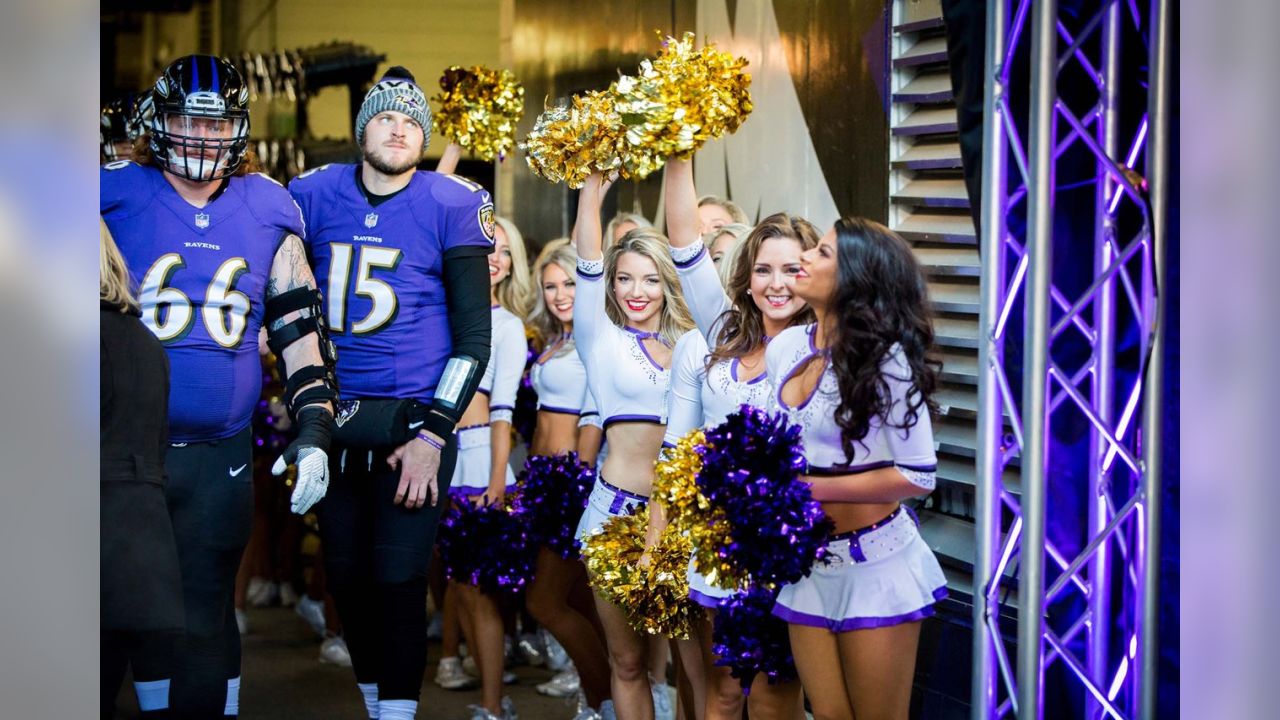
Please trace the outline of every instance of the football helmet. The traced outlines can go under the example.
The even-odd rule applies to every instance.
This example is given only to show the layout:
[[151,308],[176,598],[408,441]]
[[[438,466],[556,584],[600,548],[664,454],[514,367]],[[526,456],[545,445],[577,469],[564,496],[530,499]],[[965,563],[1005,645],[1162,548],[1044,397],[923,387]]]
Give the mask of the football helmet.
[[209,181],[231,176],[244,159],[249,140],[249,90],[241,75],[229,61],[212,55],[190,55],[175,60],[160,75],[151,92],[153,116],[150,122],[150,148],[155,162],[170,173],[195,181]]
[[100,109],[100,147],[103,159],[108,162],[129,158],[129,145],[134,138],[130,132],[130,124],[133,117],[134,99],[130,97],[122,97],[109,102]]

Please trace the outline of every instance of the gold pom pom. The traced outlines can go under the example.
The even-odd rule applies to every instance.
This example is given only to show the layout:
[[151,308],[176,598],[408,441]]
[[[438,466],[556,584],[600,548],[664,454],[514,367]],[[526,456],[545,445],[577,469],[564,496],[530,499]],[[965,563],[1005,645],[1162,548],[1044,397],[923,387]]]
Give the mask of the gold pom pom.
[[730,590],[745,589],[746,578],[719,555],[719,549],[728,546],[731,541],[729,526],[721,509],[712,507],[708,499],[697,489],[696,478],[702,467],[702,456],[698,449],[706,444],[704,431],[696,429],[679,440],[675,448],[668,451],[663,459],[656,464],[653,496],[665,509],[670,527],[675,528],[689,539],[695,567],[711,584]]
[[667,38],[655,59],[642,61],[637,76],[622,76],[610,89],[617,97],[616,106],[626,126],[625,138],[632,148],[660,157],[690,158],[707,141],[736,131],[753,109],[749,91],[750,75],[743,70],[748,60],[717,49],[711,44],[696,50],[694,33],[685,33],[681,39]]
[[581,188],[590,173],[617,173],[624,178],[643,177],[662,165],[663,160],[632,148],[623,137],[625,129],[614,105],[614,95],[605,92],[591,91],[583,95],[573,97],[568,104],[549,107],[537,120],[534,128],[519,147],[526,153],[526,162],[533,173],[553,183],[565,182],[570,188]]
[[504,157],[514,144],[516,126],[524,112],[524,88],[508,70],[494,70],[478,65],[470,68],[454,66],[445,70],[440,80],[442,92],[430,98],[440,105],[433,118],[433,125],[436,131],[487,161]]
[[688,638],[700,609],[689,597],[687,570],[691,549],[688,538],[669,525],[651,552],[648,567],[640,566],[648,520],[648,511],[645,507],[633,515],[615,516],[583,541],[582,554],[593,588],[603,598],[620,608],[634,629],[645,633],[680,639]]

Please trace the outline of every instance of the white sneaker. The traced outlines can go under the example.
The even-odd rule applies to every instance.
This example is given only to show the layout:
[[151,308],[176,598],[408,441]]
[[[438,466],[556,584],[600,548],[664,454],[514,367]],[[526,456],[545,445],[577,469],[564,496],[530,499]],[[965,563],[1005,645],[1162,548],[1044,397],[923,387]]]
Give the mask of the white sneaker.
[[242,636],[247,635],[249,628],[247,613],[243,610],[236,608],[234,612],[239,634]]
[[513,700],[509,696],[504,696],[501,701],[502,716],[503,720],[518,720],[518,714],[516,713]]
[[468,707],[471,712],[470,720],[502,720],[502,718],[489,712],[488,710],[481,706],[475,705],[469,705]]
[[652,686],[652,691],[654,707],[654,716],[655,720],[674,720],[674,711],[671,694],[673,689],[666,683],[654,683]]
[[540,629],[539,634],[542,639],[545,650],[546,662],[547,667],[552,670],[557,672],[561,672],[571,667],[571,662],[565,650],[555,638],[548,632],[544,629]]
[[516,645],[511,636],[504,636],[504,667],[511,667],[518,663],[521,659],[517,656],[516,649]]
[[551,680],[537,685],[536,690],[540,694],[552,697],[563,698],[571,697],[579,691],[581,681],[575,668],[570,667],[556,675]]
[[307,622],[316,634],[321,637],[325,637],[326,627],[324,605],[323,601],[313,599],[308,596],[304,596],[297,601],[295,608],[295,613]]
[[249,605],[256,608],[268,607],[279,600],[279,587],[277,583],[259,577],[255,577],[250,579],[246,593],[246,598]]
[[546,663],[545,651],[538,635],[533,633],[524,633],[520,637],[517,647],[521,658],[529,665],[535,667],[543,667]]
[[[470,675],[478,678],[480,674],[474,657],[468,656],[462,659],[461,664],[462,669]],[[514,684],[517,680],[517,676],[511,671],[504,669],[502,677],[502,681],[504,685]]]
[[602,702],[599,712],[602,720],[617,720],[616,710],[613,701],[610,699]]
[[572,720],[601,720],[601,715],[596,711],[589,707],[582,707],[577,713]]
[[457,657],[442,658],[438,664],[434,682],[445,690],[460,690],[474,688],[479,684],[478,679],[464,671],[461,663]]
[[350,654],[345,641],[342,637],[334,635],[325,638],[320,648],[319,658],[321,662],[350,668],[352,664]]
[[279,589],[279,599],[282,607],[294,607],[299,600],[299,595],[290,583],[282,583]]

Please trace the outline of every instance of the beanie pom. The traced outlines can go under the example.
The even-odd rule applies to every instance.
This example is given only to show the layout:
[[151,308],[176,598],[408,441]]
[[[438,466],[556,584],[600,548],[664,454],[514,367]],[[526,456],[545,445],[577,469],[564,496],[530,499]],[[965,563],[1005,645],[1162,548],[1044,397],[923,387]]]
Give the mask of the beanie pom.
[[404,67],[396,65],[387,69],[382,77],[382,80],[393,79],[397,79],[406,80],[412,83],[416,84],[415,78],[411,72]]

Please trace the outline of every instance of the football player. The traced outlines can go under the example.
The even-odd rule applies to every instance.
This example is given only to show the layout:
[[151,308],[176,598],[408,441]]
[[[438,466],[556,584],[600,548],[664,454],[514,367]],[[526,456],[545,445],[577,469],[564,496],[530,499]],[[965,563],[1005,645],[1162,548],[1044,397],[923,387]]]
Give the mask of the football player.
[[300,432],[273,469],[279,475],[288,464],[298,464],[291,509],[301,514],[323,496],[328,483],[328,451],[336,389],[333,351],[320,313],[321,299],[306,258],[301,213],[285,189],[267,176],[250,172],[248,88],[231,63],[215,56],[193,55],[176,60],[164,70],[151,91],[154,113],[149,125],[149,141],[135,159],[106,163],[101,172],[101,213],[125,257],[138,288],[143,321],[165,346],[171,365],[167,496],[179,553],[186,623],[172,690],[173,717],[219,717],[238,714],[240,639],[233,612],[234,577],[250,533],[252,506],[251,416],[260,394],[259,329],[266,325],[270,347],[282,360],[287,378],[285,400]]
[[427,572],[437,525],[456,459],[455,426],[475,392],[488,364],[491,327],[487,257],[493,248],[495,223],[491,198],[482,187],[459,177],[418,170],[430,134],[430,111],[424,94],[407,70],[395,66],[365,95],[354,130],[363,155],[362,163],[321,166],[289,183],[308,226],[306,243],[326,296],[326,319],[339,353],[337,374],[344,391],[331,458],[332,487],[318,508],[329,586],[341,617],[356,679],[371,718],[414,718],[425,666]]

